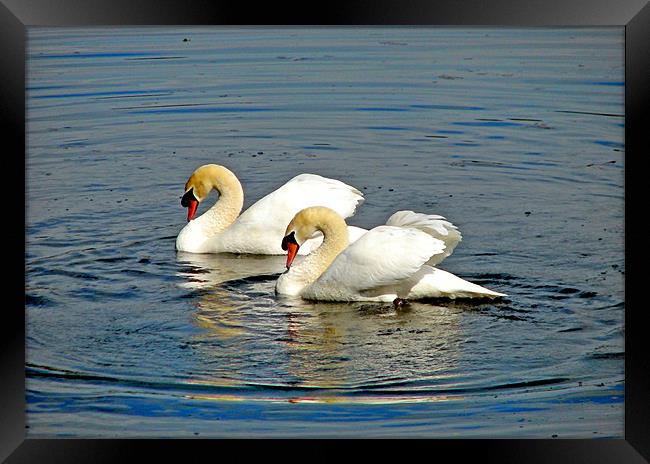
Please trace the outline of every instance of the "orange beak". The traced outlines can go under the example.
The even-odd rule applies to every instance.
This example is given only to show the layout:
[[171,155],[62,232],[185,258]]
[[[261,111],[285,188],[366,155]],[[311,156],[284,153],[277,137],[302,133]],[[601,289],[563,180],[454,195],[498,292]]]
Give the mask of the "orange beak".
[[296,243],[290,242],[288,243],[287,244],[287,252],[288,250],[287,257],[286,268],[289,269],[296,255],[299,248],[299,245]]
[[188,222],[192,220],[196,212],[198,205],[198,201],[194,200],[190,200],[188,206],[188,213],[187,218]]

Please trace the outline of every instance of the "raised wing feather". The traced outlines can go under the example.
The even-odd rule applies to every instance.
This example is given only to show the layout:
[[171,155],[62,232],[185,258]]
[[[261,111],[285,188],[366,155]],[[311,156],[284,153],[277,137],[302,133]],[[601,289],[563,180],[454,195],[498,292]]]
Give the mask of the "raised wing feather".
[[311,174],[300,174],[292,179],[276,190],[259,200],[242,213],[236,221],[236,225],[248,228],[256,228],[263,227],[271,236],[279,234],[281,239],[288,224],[299,211],[310,206],[326,206],[334,210],[345,218],[352,216],[364,200],[363,195],[359,190],[338,180]]
[[433,256],[444,252],[445,246],[443,242],[417,229],[388,226],[381,226],[373,229],[362,236],[341,253],[337,257],[328,268],[313,285],[314,291],[318,292],[318,287],[329,289],[336,287],[344,287],[347,292],[353,293],[366,292],[370,290],[388,286],[399,286],[403,280],[412,276]]
[[457,227],[448,221],[443,216],[435,215],[429,215],[406,210],[394,213],[388,220],[386,224],[390,226],[413,228],[420,230],[445,243],[445,249],[443,253],[434,255],[426,264],[433,266],[439,263],[452,253],[456,246],[462,239],[461,234]]

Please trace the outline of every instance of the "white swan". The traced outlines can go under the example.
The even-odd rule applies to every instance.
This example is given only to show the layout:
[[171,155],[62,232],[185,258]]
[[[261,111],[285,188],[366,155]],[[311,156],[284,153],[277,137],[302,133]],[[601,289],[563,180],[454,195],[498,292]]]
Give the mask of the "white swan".
[[[329,208],[316,206],[307,208],[299,212],[287,226],[281,246],[288,251],[287,262],[287,271],[280,276],[276,284],[276,294],[296,296],[311,300],[334,301],[398,301],[403,298],[412,300],[443,297],[450,298],[497,298],[505,295],[466,281],[452,274],[431,266],[446,256],[447,244],[435,236],[437,232],[431,227],[441,216],[429,216],[408,211],[395,213],[385,226],[374,227],[350,245],[344,219],[336,212]],[[320,231],[324,236],[323,244],[292,268],[291,263],[304,242]],[[451,239],[452,248],[461,239],[458,233],[458,240]]]
[[[209,164],[197,168],[187,181],[181,204],[188,208],[188,223],[177,236],[176,249],[180,251],[199,253],[237,253],[275,255],[285,254],[280,245],[286,225],[299,210],[314,205],[326,205],[344,217],[352,216],[364,199],[360,191],[340,181],[311,174],[298,175],[276,190],[255,203],[240,215],[244,200],[243,189],[235,174],[222,165]],[[219,199],[208,211],[194,219],[198,204],[206,198],[214,188],[219,192]],[[323,237],[317,236],[308,241],[301,254],[307,254],[320,245]],[[352,226],[348,228],[351,240],[355,239],[366,231]]]

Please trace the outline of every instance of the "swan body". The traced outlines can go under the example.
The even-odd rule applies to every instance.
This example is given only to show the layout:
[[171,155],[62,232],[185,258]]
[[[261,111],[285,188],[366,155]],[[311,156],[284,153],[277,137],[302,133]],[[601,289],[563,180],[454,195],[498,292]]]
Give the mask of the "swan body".
[[[432,266],[447,256],[460,240],[460,234],[455,227],[439,216],[402,211],[394,214],[384,226],[375,227],[350,244],[345,221],[339,214],[329,208],[316,206],[304,209],[295,216],[286,229],[283,245],[288,251],[287,271],[280,276],[276,284],[276,293],[289,296],[299,296],[305,299],[327,301],[393,301],[397,298],[415,300],[431,298],[497,298],[505,295],[466,281],[450,273]],[[295,266],[291,266],[294,256],[306,239],[319,231],[324,235],[323,244]]]
[[[364,199],[360,191],[340,181],[312,174],[300,174],[252,205],[240,215],[244,201],[243,189],[235,174],[224,166],[210,164],[199,167],[186,182],[182,204],[188,207],[188,223],[177,236],[176,249],[180,251],[199,253],[238,253],[272,255],[285,254],[280,245],[286,225],[298,211],[309,206],[322,204],[334,210],[343,217],[351,216]],[[214,189],[218,191],[219,199],[210,209],[197,218],[193,218],[197,206]],[[302,254],[307,254],[318,247],[323,240],[322,235],[317,234],[307,242]],[[350,227],[350,239],[353,241],[365,232],[361,228]]]

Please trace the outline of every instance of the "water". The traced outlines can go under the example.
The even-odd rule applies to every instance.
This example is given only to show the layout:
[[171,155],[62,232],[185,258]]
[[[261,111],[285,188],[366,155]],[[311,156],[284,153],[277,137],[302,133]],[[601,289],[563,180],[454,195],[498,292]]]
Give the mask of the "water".
[[[422,437],[624,437],[624,265],[623,242],[624,106],[623,29],[285,28],[148,28],[30,28],[28,32],[26,281],[27,419],[29,437],[415,436]],[[366,201],[349,223],[365,227],[380,225],[399,208],[444,215],[461,229],[464,240],[440,268],[510,296],[506,301],[476,304],[457,302],[414,303],[400,311],[386,304],[333,304],[286,301],[272,292],[285,258],[177,254],[173,243],[187,216],[179,201],[189,173],[204,163],[224,163],[236,173],[244,186],[247,206],[297,174],[307,172],[338,178],[364,191]]]

